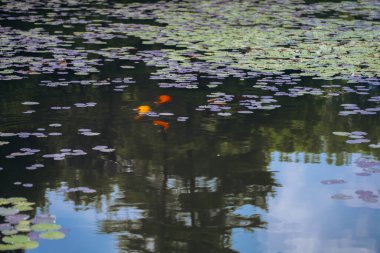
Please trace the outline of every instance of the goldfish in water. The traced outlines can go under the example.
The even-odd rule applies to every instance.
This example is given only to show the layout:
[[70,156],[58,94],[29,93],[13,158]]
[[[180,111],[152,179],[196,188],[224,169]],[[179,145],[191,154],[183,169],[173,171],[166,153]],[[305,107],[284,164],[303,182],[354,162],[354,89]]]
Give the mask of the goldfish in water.
[[150,112],[151,111],[151,107],[146,105],[141,105],[143,106],[139,106],[137,109],[137,110],[140,115],[142,114],[146,114]]
[[172,99],[169,95],[161,95],[158,97],[158,101],[155,102],[155,104],[162,104],[170,102]]
[[158,121],[153,121],[153,124],[156,125],[160,126],[165,130],[169,128],[169,123],[164,121],[156,120]]
[[142,117],[147,114],[151,111],[151,107],[146,105],[143,105],[136,108],[136,109],[138,113],[138,115],[134,118],[137,120],[138,120]]

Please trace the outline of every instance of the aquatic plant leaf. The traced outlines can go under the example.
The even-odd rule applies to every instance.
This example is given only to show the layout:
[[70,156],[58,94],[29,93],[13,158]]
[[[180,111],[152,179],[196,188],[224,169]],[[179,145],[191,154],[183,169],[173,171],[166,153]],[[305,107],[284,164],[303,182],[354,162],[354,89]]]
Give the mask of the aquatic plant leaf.
[[61,229],[61,226],[59,225],[48,223],[42,223],[38,224],[31,226],[32,230],[37,231],[52,231]]
[[45,239],[55,240],[59,239],[63,239],[65,236],[65,234],[61,232],[57,231],[48,231],[50,232],[46,232],[39,234],[40,238]]
[[7,230],[1,231],[2,234],[6,236],[9,236],[18,234],[19,231],[17,230],[11,229],[13,230]]
[[9,230],[13,229],[13,226],[11,224],[7,223],[4,223],[0,224],[0,231]]
[[22,103],[24,105],[38,105],[41,103],[37,102],[27,101]]
[[380,148],[380,144],[370,144],[369,146],[370,148],[379,149]]
[[24,235],[15,235],[11,236],[7,236],[2,239],[2,241],[6,243],[13,244],[25,243],[30,241],[29,237]]
[[25,243],[22,244],[22,248],[27,250],[30,249],[34,249],[38,247],[39,245],[39,243],[35,241],[31,240],[32,241],[29,241]]
[[21,204],[14,205],[14,208],[20,211],[21,212],[25,211],[29,211],[33,210],[33,207],[32,206],[28,204],[20,203]]
[[17,204],[21,202],[27,202],[27,199],[22,197],[10,197],[12,198],[8,198],[8,201],[12,203],[13,204]]
[[372,191],[360,190],[359,190],[355,192],[358,196],[361,199],[366,202],[370,203],[374,203],[378,202],[378,200],[379,196],[374,194]]
[[10,143],[11,142],[4,141],[0,141],[0,146],[6,145]]
[[349,200],[353,199],[353,197],[349,195],[343,194],[336,194],[330,197],[333,199],[340,200]]
[[347,132],[333,132],[334,135],[341,136],[348,136],[352,134],[348,132]]
[[0,206],[5,205],[7,205],[11,203],[8,199],[2,198],[0,198]]
[[40,215],[36,215],[32,220],[31,219],[32,223],[36,224],[45,223],[55,223],[56,217],[54,215],[46,214],[38,214]]
[[331,180],[324,180],[320,182],[323,184],[329,185],[336,184],[341,184],[346,183],[346,181],[339,179],[335,179]]
[[22,249],[21,245],[17,244],[0,244],[0,251],[11,251],[15,250]]
[[20,212],[19,211],[18,209],[9,207],[9,208],[4,207],[0,207],[0,216],[3,216],[14,215]]
[[29,224],[27,225],[20,224],[16,226],[16,230],[20,232],[30,232],[31,230],[31,228]]

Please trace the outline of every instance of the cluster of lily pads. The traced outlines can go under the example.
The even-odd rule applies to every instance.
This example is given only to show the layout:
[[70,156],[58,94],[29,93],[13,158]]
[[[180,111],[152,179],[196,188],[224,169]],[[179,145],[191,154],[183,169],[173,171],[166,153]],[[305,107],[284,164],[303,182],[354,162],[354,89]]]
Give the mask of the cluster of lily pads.
[[100,146],[96,146],[91,149],[106,153],[114,152],[116,150],[105,145],[98,145]]
[[38,149],[25,148],[21,148],[20,151],[16,152],[14,152],[6,156],[5,158],[11,159],[21,156],[29,156],[34,155],[40,152],[40,150]]
[[66,236],[62,231],[62,227],[55,223],[55,217],[48,214],[39,214],[32,218],[25,213],[33,210],[34,202],[28,202],[27,199],[20,197],[14,197],[10,198],[0,198],[0,236],[1,240],[0,247],[0,251],[8,251],[22,249],[24,250],[37,248],[39,245],[38,239],[48,239],[53,240],[58,239],[62,239]]
[[[274,0],[262,2],[245,1],[228,3],[227,8],[222,0],[170,2],[126,4],[119,3],[111,4],[98,0],[96,7],[88,7],[85,12],[77,6],[92,5],[94,1],[74,1],[72,6],[64,8],[72,14],[69,20],[59,11],[63,4],[53,6],[43,7],[33,1],[26,1],[27,8],[18,9],[18,3],[11,1],[4,5],[2,19],[7,20],[17,20],[42,25],[60,25],[65,28],[80,24],[85,25],[87,29],[82,32],[75,32],[71,35],[58,33],[51,34],[40,28],[23,31],[2,26],[2,36],[5,46],[1,79],[5,80],[22,78],[26,75],[57,72],[66,73],[72,72],[77,75],[87,75],[98,71],[97,66],[102,64],[101,59],[89,59],[88,54],[97,54],[109,59],[142,60],[148,65],[164,67],[157,72],[161,77],[174,78],[177,83],[196,81],[193,73],[197,71],[221,77],[234,76],[243,78],[248,75],[243,70],[261,72],[275,72],[280,73],[286,70],[303,70],[302,75],[315,75],[325,78],[350,78],[350,76],[376,77],[379,73],[379,67],[376,61],[379,47],[377,30],[379,26],[376,20],[379,7],[374,0],[345,3],[324,3],[306,4],[299,1],[289,0],[285,3]],[[131,36],[141,38],[145,44],[162,44],[168,47],[163,50],[135,52],[135,48],[127,46],[119,48],[107,48],[107,41],[117,37],[123,39]],[[83,47],[67,48],[73,46],[75,39],[83,40],[83,44],[95,44],[103,47],[98,50],[87,50]],[[114,22],[105,21],[102,26],[90,19],[99,15],[117,18]],[[36,11],[42,8],[48,8],[55,13],[55,20],[43,13],[29,16],[30,11]],[[122,22],[130,18],[137,19],[150,19],[156,22],[152,24],[135,24]],[[14,54],[21,51],[47,55],[44,57],[21,57]],[[332,11],[335,15],[325,19],[319,18],[315,15]],[[360,17],[361,21],[346,19],[349,16]],[[14,16],[13,13],[25,15]]]
[[54,160],[64,160],[66,156],[82,156],[87,154],[86,152],[81,149],[76,149],[64,148],[60,150],[60,153],[49,154],[45,154],[41,157],[46,158],[51,158]]
[[[230,104],[235,95],[215,92],[207,96],[208,105],[200,105],[194,110],[216,112],[218,116],[229,117],[234,112],[241,114],[252,114],[254,110],[270,110],[280,107],[274,96],[300,97],[305,95],[328,96],[338,96],[348,93],[354,93],[361,96],[370,96],[371,88],[380,85],[378,78],[380,71],[377,61],[380,49],[378,15],[380,6],[374,1],[305,4],[301,1],[289,0],[285,3],[274,0],[259,2],[246,1],[232,2],[227,5],[221,0],[169,2],[161,1],[154,3],[111,3],[102,0],[88,1],[72,1],[69,7],[61,3],[43,5],[39,2],[28,0],[21,5],[15,0],[3,4],[0,20],[28,23],[38,26],[29,29],[1,26],[0,42],[4,53],[0,57],[0,80],[22,79],[31,75],[56,73],[63,77],[55,81],[42,79],[39,85],[52,88],[72,85],[113,86],[115,91],[122,92],[131,84],[136,82],[131,78],[123,76],[114,79],[96,80],[87,79],[67,80],[64,75],[74,74],[84,78],[92,73],[97,73],[106,62],[118,60],[129,62],[120,64],[120,70],[133,68],[131,62],[143,62],[148,66],[158,67],[149,79],[161,81],[156,84],[161,88],[175,88],[196,89],[200,87],[200,79],[215,79],[221,81],[230,77],[241,79],[255,79],[252,94],[256,88],[273,94],[260,96],[253,94],[243,95],[238,104]],[[376,115],[380,109],[378,96],[371,96],[367,100],[377,105],[364,109],[354,104],[343,104],[344,110],[338,114],[347,116],[355,114]],[[297,86],[303,75],[319,79],[330,80],[342,79],[357,85],[351,87],[332,84],[317,88]],[[132,37],[140,38],[145,45],[163,45],[158,50],[140,49],[128,45],[113,48],[107,42],[114,39],[127,39]],[[0,133],[0,137],[17,136],[21,138],[59,136],[61,132],[40,132]],[[363,135],[350,134],[347,143],[354,144],[369,142]],[[23,113],[29,114],[36,112],[35,106],[41,105],[36,101],[24,101],[23,105],[33,107]],[[48,154],[44,156],[60,160],[67,155],[78,155],[86,152],[74,152],[70,154]],[[78,102],[73,105],[80,108],[97,106],[95,102]],[[100,134],[87,129],[79,129],[78,133],[85,136],[96,136]],[[145,115],[154,117],[173,115],[167,112],[157,113],[151,111]],[[206,87],[212,89],[219,88],[222,82],[212,80]],[[153,20],[149,25],[124,21],[130,19],[139,20]],[[100,16],[114,18],[112,22],[105,19],[101,26],[94,18]],[[64,106],[50,106],[51,110],[70,110],[72,105]],[[47,26],[61,27],[62,31],[48,32]],[[69,31],[82,24],[86,29],[80,31]],[[8,158],[32,153],[12,153]],[[325,13],[333,13],[327,18],[317,18]],[[98,45],[96,49],[86,48],[88,44]],[[185,121],[188,117],[178,117],[176,121]],[[370,147],[376,148],[380,144],[372,143]],[[50,127],[61,127],[58,122]],[[80,41],[83,45],[75,45],[75,41]],[[42,9],[54,14],[54,18]],[[353,20],[347,17],[360,18],[360,20]],[[295,73],[286,74],[289,69]],[[105,147],[104,151],[113,150]]]
[[365,143],[370,142],[370,140],[365,138],[365,137],[367,134],[366,132],[360,131],[355,131],[351,132],[333,132],[334,135],[339,136],[347,137],[350,139],[346,140],[346,143],[350,144],[354,144]]
[[220,116],[231,116],[232,114],[231,110],[235,109],[238,114],[252,114],[254,110],[272,110],[276,108],[281,107],[281,105],[275,104],[278,101],[271,96],[244,95],[239,98],[238,104],[231,104],[235,101],[236,102],[235,96],[219,92],[215,92],[208,95],[208,104],[198,106],[195,110],[199,111],[203,111],[207,110],[212,113],[216,113]]
[[[49,33],[42,28],[23,31],[8,27],[4,28],[3,36],[6,51],[0,76],[3,80],[23,78],[28,75],[42,73],[72,73],[83,76],[99,71],[104,62],[113,60],[142,61],[148,66],[159,67],[150,79],[167,81],[158,83],[159,88],[180,88],[193,89],[199,87],[199,77],[220,79],[224,79],[231,76],[242,79],[259,78],[253,87],[272,92],[274,96],[284,96],[295,97],[307,94],[315,95],[338,96],[346,92],[355,92],[361,95],[369,94],[368,87],[362,85],[355,88],[343,87],[341,91],[325,92],[318,88],[300,87],[292,87],[304,75],[327,79],[342,79],[374,85],[379,85],[379,67],[376,63],[379,49],[377,14],[379,7],[375,1],[360,1],[353,3],[322,3],[308,4],[293,0],[289,0],[284,3],[274,0],[256,3],[249,1],[229,3],[227,8],[222,0],[199,1],[168,2],[123,4],[119,3],[111,4],[99,1],[75,1],[68,7],[61,4],[46,7],[32,1],[26,1],[26,7],[18,10],[19,4],[12,1],[4,5],[2,19],[57,26],[64,28],[71,28],[78,24],[85,25],[86,29],[82,32],[75,31],[71,34]],[[66,86],[72,83],[84,85],[104,85],[124,83],[113,87],[115,91],[123,91],[133,80],[126,78],[116,80],[103,80],[57,81],[43,80],[39,85],[51,87]],[[107,41],[117,38],[126,40],[132,36],[142,39],[144,44],[157,44],[164,45],[163,49],[151,50],[137,49],[131,46],[109,47]],[[379,107],[343,112],[342,115],[355,114],[375,114]],[[83,44],[95,44],[101,47],[95,50],[73,45],[73,41],[80,39]],[[98,15],[115,18],[113,22],[105,20],[101,26],[90,18]],[[13,57],[16,52],[44,54],[44,57]],[[127,23],[122,21],[132,19],[155,20],[151,24]],[[47,8],[55,13],[55,20],[37,10]],[[322,19],[317,16],[326,12],[333,13],[329,18]],[[50,109],[59,110],[70,109],[70,106],[55,106]],[[288,70],[299,70],[303,72],[289,75],[283,73]],[[70,19],[60,11],[61,7],[70,13]],[[360,17],[361,21],[351,21],[347,16]],[[92,59],[91,54],[100,55],[104,59]],[[27,16],[31,10],[39,13],[31,17]],[[215,82],[206,86],[210,88],[219,87]],[[121,69],[134,68],[129,65],[120,65]],[[88,107],[82,103],[77,103],[78,107]],[[225,116],[229,116],[229,112],[219,112]],[[86,13],[82,9],[78,6],[86,6]],[[33,109],[24,113],[34,113]],[[11,13],[24,14],[15,16]],[[96,3],[96,8],[90,5]]]
[[[363,157],[357,159],[354,163],[357,167],[362,169],[362,171],[354,174],[358,176],[370,176],[374,174],[380,174],[380,161]],[[368,190],[356,190],[355,193],[359,199],[365,202],[374,203],[378,202],[380,192],[379,188],[378,193]],[[338,200],[350,200],[354,199],[354,196],[346,194],[341,193],[335,194],[330,198]],[[323,184],[328,185],[343,184],[348,183],[344,180],[340,179],[332,179],[330,180],[324,180],[320,182]]]

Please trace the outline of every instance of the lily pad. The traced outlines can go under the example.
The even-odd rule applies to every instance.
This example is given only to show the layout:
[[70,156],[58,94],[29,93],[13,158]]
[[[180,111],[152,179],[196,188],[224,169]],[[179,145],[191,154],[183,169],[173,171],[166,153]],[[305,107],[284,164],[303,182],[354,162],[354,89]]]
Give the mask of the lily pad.
[[35,241],[31,241],[33,240],[29,241],[25,243],[22,244],[22,248],[25,249],[34,249],[38,247],[39,245],[39,243]]
[[6,236],[9,236],[18,234],[20,232],[17,230],[13,229],[11,230],[7,230],[1,231],[2,234]]
[[348,136],[352,134],[349,132],[333,132],[334,135],[341,136]]
[[329,185],[336,184],[341,184],[346,183],[346,181],[339,179],[335,179],[331,180],[324,180],[320,182],[323,184]]
[[9,251],[21,249],[20,245],[4,244],[0,244],[0,251]]
[[59,239],[63,239],[65,236],[65,234],[61,232],[57,231],[51,231],[43,233],[40,234],[40,238],[45,239],[55,240]]
[[3,216],[14,215],[20,212],[19,211],[19,210],[15,208],[10,208],[0,207],[0,216]]
[[30,225],[24,225],[20,224],[16,226],[17,231],[22,232],[30,232],[31,230],[31,229]]
[[22,197],[11,197],[13,198],[8,198],[8,201],[13,204],[16,204],[22,202],[27,202],[27,199]]
[[353,199],[353,196],[348,195],[344,194],[336,194],[330,197],[337,200],[349,200]]
[[10,203],[10,201],[9,200],[4,198],[0,198],[0,206],[5,205],[11,204]]
[[2,239],[3,242],[11,244],[25,243],[30,241],[29,237],[24,235],[14,235],[12,236],[7,236]]
[[35,231],[52,231],[61,229],[61,226],[56,224],[46,223],[41,223],[39,224],[33,225],[31,228]]

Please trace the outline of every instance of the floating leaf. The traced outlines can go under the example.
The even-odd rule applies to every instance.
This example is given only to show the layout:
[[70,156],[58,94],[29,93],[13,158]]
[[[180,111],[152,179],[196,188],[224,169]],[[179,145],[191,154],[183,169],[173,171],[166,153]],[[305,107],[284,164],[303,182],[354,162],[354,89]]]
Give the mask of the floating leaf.
[[19,210],[15,208],[11,208],[10,206],[10,208],[0,207],[0,216],[4,216],[13,215],[19,213]]
[[13,204],[17,204],[21,202],[27,202],[27,199],[22,197],[11,197],[13,198],[8,198],[8,201],[12,203]]
[[347,132],[333,132],[334,135],[341,136],[348,136],[352,134],[348,132]]
[[3,244],[0,244],[0,251],[10,251],[17,250],[22,248],[21,245],[4,244]]
[[39,224],[38,224],[31,226],[32,230],[37,231],[50,231],[57,230],[61,229],[61,226],[59,225],[48,223],[41,223]]
[[39,102],[26,101],[26,102],[21,103],[24,105],[39,105]]
[[331,180],[324,180],[320,182],[323,184],[329,185],[334,184],[341,184],[346,183],[346,181],[339,179],[335,179]]
[[7,205],[11,203],[8,199],[2,198],[0,198],[0,206],[5,205]]
[[0,141],[0,146],[6,145],[10,143],[11,142],[4,141]]
[[45,239],[55,240],[58,239],[63,239],[65,236],[65,234],[61,232],[57,231],[48,231],[50,232],[46,232],[39,234],[40,238]]
[[30,232],[31,230],[31,228],[29,224],[20,224],[16,226],[16,230],[20,232]]
[[11,229],[13,230],[7,230],[1,231],[2,234],[6,236],[14,235],[18,234],[19,231],[17,230]]
[[349,195],[343,194],[336,194],[330,197],[337,200],[348,200],[353,199],[353,197]]
[[29,237],[24,235],[14,235],[12,236],[7,236],[2,239],[3,242],[13,244],[25,243],[30,241]]

